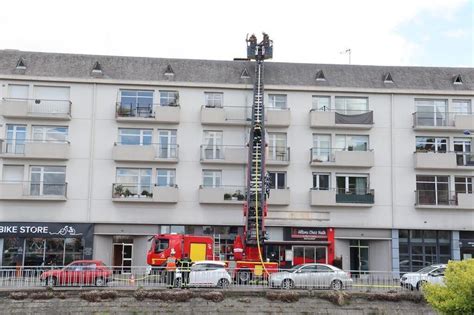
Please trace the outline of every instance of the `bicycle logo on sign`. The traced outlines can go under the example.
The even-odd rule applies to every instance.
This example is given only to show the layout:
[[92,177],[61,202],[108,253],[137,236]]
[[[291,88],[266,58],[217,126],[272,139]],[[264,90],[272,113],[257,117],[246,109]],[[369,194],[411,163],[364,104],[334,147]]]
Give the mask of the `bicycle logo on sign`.
[[67,236],[65,235],[74,236],[78,236],[83,234],[81,233],[76,233],[76,231],[74,227],[65,225],[67,226],[62,227],[58,232],[51,232],[48,234],[52,235],[56,235]]

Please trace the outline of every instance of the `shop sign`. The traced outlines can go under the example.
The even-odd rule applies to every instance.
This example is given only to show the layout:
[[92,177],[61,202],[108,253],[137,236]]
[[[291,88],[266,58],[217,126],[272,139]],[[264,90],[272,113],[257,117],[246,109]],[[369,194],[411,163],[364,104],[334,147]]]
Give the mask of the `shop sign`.
[[460,240],[460,247],[463,248],[474,248],[474,240],[469,240],[463,239],[465,240]]
[[324,228],[291,228],[291,238],[293,239],[314,240],[327,240],[327,230]]
[[7,223],[1,224],[0,222],[0,236],[33,237],[81,237],[89,231],[90,224],[72,224],[50,223]]

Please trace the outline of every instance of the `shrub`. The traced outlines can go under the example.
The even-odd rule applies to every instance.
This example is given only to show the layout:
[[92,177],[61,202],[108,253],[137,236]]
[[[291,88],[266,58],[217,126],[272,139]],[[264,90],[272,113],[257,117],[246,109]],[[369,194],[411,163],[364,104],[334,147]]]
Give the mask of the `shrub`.
[[44,300],[51,299],[55,297],[54,293],[50,292],[34,292],[30,294],[30,298],[34,300]]
[[275,301],[279,300],[280,301],[289,303],[293,302],[297,302],[299,299],[299,294],[295,292],[267,292],[266,294],[266,298],[271,301]]
[[470,260],[456,261],[450,261],[445,272],[444,284],[431,284],[429,283],[423,286],[423,292],[428,303],[436,310],[445,314],[474,314],[474,259],[468,259]]
[[116,291],[108,290],[93,290],[91,291],[87,291],[80,294],[81,299],[83,299],[89,302],[99,302],[103,300],[113,300],[117,297],[117,293]]
[[205,292],[201,294],[200,293],[200,297],[206,300],[212,301],[215,302],[220,302],[224,300],[224,295],[222,292],[218,292],[212,291],[210,292]]
[[9,297],[11,298],[9,299],[18,300],[23,300],[27,298],[28,294],[25,292],[13,292],[11,293],[10,293]]
[[349,303],[351,297],[348,293],[339,291],[334,291],[320,295],[320,298],[327,300],[336,305],[341,306]]

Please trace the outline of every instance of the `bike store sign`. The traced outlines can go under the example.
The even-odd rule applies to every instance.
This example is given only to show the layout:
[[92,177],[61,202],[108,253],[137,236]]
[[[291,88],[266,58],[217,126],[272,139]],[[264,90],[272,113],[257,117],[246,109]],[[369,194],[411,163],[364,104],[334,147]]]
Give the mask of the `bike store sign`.
[[0,223],[0,236],[35,237],[81,237],[85,235],[92,226],[89,224],[84,224],[40,223]]

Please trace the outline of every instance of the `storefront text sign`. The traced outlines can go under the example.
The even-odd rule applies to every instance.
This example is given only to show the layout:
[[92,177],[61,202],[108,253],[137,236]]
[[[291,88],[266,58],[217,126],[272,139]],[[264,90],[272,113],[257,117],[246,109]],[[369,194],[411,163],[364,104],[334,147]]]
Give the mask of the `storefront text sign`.
[[24,236],[41,237],[67,237],[82,236],[87,229],[88,229],[90,225],[76,224],[45,223],[44,223],[9,223],[5,224],[0,224],[0,236],[13,236],[20,237]]
[[316,239],[321,240],[326,240],[327,238],[327,233],[326,229],[322,228],[292,228],[291,231],[291,238],[295,239],[314,240]]

